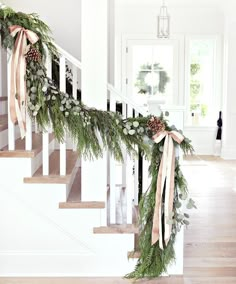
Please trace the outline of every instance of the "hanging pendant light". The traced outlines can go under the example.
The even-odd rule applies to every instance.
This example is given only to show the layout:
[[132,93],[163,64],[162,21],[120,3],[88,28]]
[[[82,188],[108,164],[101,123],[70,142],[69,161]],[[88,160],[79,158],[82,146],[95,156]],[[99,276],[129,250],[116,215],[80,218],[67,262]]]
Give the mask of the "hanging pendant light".
[[158,16],[157,33],[157,37],[160,38],[169,38],[170,34],[170,18],[168,12],[166,4],[165,6],[165,1],[163,0],[163,3],[160,9],[160,14]]

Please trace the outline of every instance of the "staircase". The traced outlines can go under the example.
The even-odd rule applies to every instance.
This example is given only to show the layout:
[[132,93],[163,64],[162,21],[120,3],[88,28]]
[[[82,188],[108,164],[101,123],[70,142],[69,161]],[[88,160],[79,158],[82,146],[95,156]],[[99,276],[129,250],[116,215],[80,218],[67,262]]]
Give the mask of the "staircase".
[[[149,187],[148,170],[148,162],[141,157],[142,163],[129,157],[124,149],[124,164],[117,163],[108,153],[104,153],[106,168],[101,169],[106,175],[106,181],[105,186],[101,186],[98,180],[93,182],[93,187],[87,189],[94,198],[84,198],[84,182],[94,178],[95,173],[83,171],[87,166],[87,162],[78,154],[71,138],[67,135],[62,143],[57,142],[50,127],[43,133],[31,119],[27,116],[27,133],[23,141],[20,137],[19,126],[11,122],[8,112],[10,74],[9,61],[11,54],[7,54],[0,49],[0,176],[0,226],[1,230],[0,239],[0,276],[95,276],[122,276],[134,269],[138,255],[137,241],[138,237],[137,216],[138,196],[141,191],[145,191]],[[66,65],[72,70],[72,74],[70,90],[74,98],[78,98],[78,91],[81,82],[82,64],[76,59],[57,45],[60,56],[59,61],[59,85],[62,92],[67,92],[66,71]],[[107,84],[107,111],[120,111],[124,118],[146,115],[147,111],[139,107],[110,84]],[[183,274],[183,231],[177,236],[176,247],[177,262],[169,268],[168,274]],[[52,78],[52,59],[48,55],[46,64],[48,77]],[[97,198],[97,191],[101,192],[105,199]],[[131,255],[130,251],[137,251]]]
[[[106,192],[106,198],[102,201],[90,200],[82,202],[81,197],[83,190],[81,186],[83,161],[75,150],[75,146],[69,137],[65,137],[65,143],[57,143],[50,128],[43,134],[31,120],[27,117],[27,134],[25,139],[21,140],[18,125],[12,123],[8,114],[8,105],[10,74],[8,65],[10,54],[6,55],[1,49],[0,124],[0,224],[1,229],[0,244],[0,276],[121,276],[133,270],[137,259],[127,259],[128,252],[134,250],[138,232],[137,223],[137,214],[139,178],[140,172],[138,161],[132,160],[124,151],[125,161],[123,165],[114,161],[107,152],[107,188],[99,188],[99,181],[95,190],[102,190]],[[66,65],[70,66],[73,74],[72,81],[72,89],[73,97],[77,96],[79,77],[81,73],[81,63],[59,47],[58,48],[60,54],[59,69],[60,90],[66,92]],[[117,111],[118,107],[124,117],[145,114],[144,109],[136,108],[134,103],[123,96],[112,85],[108,84],[108,110]],[[48,55],[47,65],[48,77],[52,76],[52,61]],[[147,179],[144,172],[143,187]],[[3,74],[9,74],[6,81]]]

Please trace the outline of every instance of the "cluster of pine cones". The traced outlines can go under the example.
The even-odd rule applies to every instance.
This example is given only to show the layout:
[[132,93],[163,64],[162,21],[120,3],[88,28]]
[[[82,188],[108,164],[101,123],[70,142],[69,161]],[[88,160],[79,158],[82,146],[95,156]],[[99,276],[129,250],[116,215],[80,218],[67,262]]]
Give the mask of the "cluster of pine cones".
[[26,54],[26,61],[29,62],[33,61],[36,62],[40,62],[42,58],[40,51],[36,48],[32,46],[30,46],[30,48],[28,52]]
[[153,116],[148,122],[147,124],[148,128],[154,132],[154,133],[158,133],[158,132],[166,130],[165,129],[165,125],[163,121],[162,121],[158,118]]

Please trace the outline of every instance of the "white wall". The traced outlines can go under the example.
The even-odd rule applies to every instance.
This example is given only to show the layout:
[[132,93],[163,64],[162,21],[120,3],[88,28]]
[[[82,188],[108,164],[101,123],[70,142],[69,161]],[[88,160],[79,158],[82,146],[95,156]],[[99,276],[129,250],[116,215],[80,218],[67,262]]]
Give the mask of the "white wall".
[[236,91],[235,81],[236,67],[236,56],[235,52],[236,48],[236,23],[234,15],[232,15],[230,10],[225,24],[225,52],[224,57],[225,55],[224,84],[224,100],[223,105],[224,103],[223,122],[223,142],[222,157],[226,159],[236,159],[236,142],[235,144],[236,138],[235,128],[236,118],[236,95],[235,97]]
[[40,18],[48,24],[52,31],[55,41],[63,48],[69,52],[78,59],[81,60],[81,49],[80,45],[81,39],[81,0],[66,0],[54,1],[42,0],[38,1],[24,0],[4,0],[3,2],[7,5],[18,11],[29,13],[35,12],[35,13],[39,14]]
[[[171,17],[171,33],[174,34],[179,33],[184,34],[188,33],[195,34],[223,33],[223,11],[217,7],[204,7],[192,5],[187,5],[187,1],[185,6],[176,5],[168,5],[168,10]],[[156,35],[156,20],[159,13],[160,5],[161,1],[142,1],[140,0],[136,2],[128,0],[116,0],[116,35],[127,33],[140,33],[138,34],[147,33]]]

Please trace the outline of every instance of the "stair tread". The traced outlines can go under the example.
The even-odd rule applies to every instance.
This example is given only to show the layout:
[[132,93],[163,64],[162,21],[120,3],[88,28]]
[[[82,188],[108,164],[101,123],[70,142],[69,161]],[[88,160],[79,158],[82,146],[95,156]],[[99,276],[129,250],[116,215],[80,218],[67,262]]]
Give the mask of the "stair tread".
[[93,201],[78,201],[80,202],[68,201],[70,202],[66,201],[68,202],[60,202],[59,204],[59,208],[62,209],[90,209],[101,209],[105,208],[105,202]]
[[121,225],[115,225],[105,226],[97,227],[93,228],[93,232],[96,234],[131,234],[138,234],[139,232],[139,227],[133,224],[122,225],[124,224]]
[[8,99],[8,97],[6,96],[0,96],[0,102],[3,101],[7,101]]
[[137,250],[133,251],[129,251],[127,254],[128,258],[139,258],[140,256],[140,251],[135,251]]
[[[25,150],[25,138],[23,139],[20,138],[15,141],[15,150],[8,150],[8,145],[2,148],[0,152],[0,157],[35,157],[41,150],[42,152],[42,134],[40,133],[32,133],[32,150]],[[49,142],[50,142],[54,139],[54,135],[53,134],[49,134]]]
[[49,175],[45,176],[43,176],[43,170],[42,166],[38,169],[32,177],[25,177],[24,180],[25,183],[54,183],[67,184],[70,182],[71,176],[76,165],[76,163],[78,159],[78,153],[71,150],[66,150],[66,175],[64,176],[60,176],[60,150],[56,150],[50,155],[49,160]]

